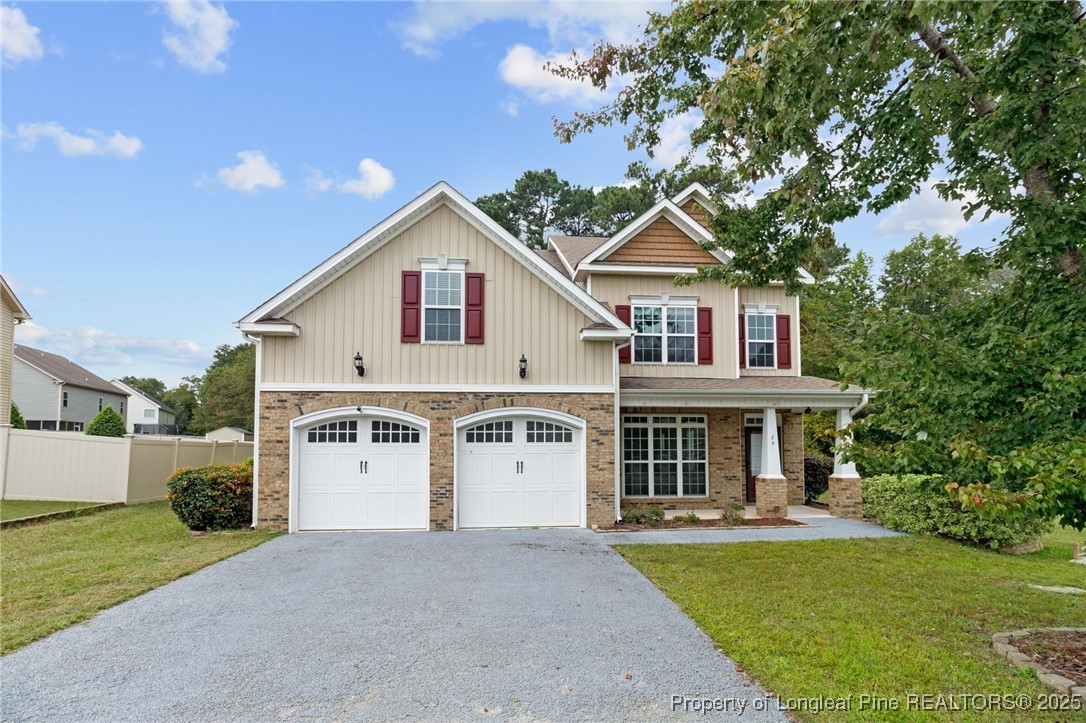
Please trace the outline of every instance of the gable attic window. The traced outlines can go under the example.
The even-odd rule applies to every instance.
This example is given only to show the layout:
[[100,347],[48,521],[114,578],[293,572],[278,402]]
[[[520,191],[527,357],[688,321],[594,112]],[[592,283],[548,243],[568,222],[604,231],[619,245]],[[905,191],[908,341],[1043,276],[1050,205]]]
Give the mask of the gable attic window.
[[464,343],[463,330],[464,283],[466,260],[451,259],[440,257],[436,259],[422,259],[423,293],[423,341],[429,343]]

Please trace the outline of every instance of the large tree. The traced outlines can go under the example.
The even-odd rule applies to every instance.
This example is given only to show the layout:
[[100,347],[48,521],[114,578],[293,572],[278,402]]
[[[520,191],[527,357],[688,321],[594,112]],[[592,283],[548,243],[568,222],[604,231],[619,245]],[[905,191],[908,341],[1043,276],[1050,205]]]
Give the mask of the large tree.
[[119,381],[153,398],[161,401],[166,392],[166,385],[160,379],[148,377],[123,376]]
[[203,377],[186,379],[195,386],[199,404],[193,415],[190,426],[201,433],[223,426],[234,426],[253,430],[255,382],[255,347],[251,342],[234,346],[222,345],[216,349],[213,360]]
[[642,41],[626,45],[599,43],[591,56],[551,70],[601,88],[623,82],[612,103],[556,124],[556,133],[564,142],[599,125],[627,124],[630,149],[658,146],[662,125],[670,119],[691,114],[701,118],[690,139],[720,165],[734,168],[744,183],[775,178],[777,187],[752,206],[730,205],[716,219],[717,242],[736,253],[736,263],[705,273],[761,285],[774,278],[796,282],[796,268],[818,259],[817,249],[833,245],[833,224],[864,211],[881,212],[935,180],[939,194],[976,212],[1009,214],[1010,222],[999,247],[1001,259],[1022,268],[1040,264],[1086,291],[1082,260],[1086,218],[1083,190],[1086,137],[1086,30],[1079,2],[830,2],[795,0],[787,2],[681,2],[668,13],[651,13]]

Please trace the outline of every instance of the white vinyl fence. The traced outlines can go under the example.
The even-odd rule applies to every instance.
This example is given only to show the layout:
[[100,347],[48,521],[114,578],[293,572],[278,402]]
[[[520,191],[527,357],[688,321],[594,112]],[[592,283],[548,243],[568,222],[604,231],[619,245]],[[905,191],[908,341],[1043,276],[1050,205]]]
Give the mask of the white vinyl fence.
[[128,435],[123,438],[89,436],[81,433],[19,430],[0,425],[0,487],[3,499],[26,499],[136,503],[165,498],[167,491],[165,481],[177,468],[217,464],[230,464],[240,462],[253,455],[253,442],[243,442]]

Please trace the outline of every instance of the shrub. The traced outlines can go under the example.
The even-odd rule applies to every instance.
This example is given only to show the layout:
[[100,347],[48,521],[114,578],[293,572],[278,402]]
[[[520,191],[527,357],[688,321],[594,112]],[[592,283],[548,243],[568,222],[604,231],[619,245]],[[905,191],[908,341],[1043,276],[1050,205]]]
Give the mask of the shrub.
[[695,524],[700,523],[700,518],[695,512],[688,512],[690,513],[676,515],[672,518],[674,521]]
[[14,429],[27,429],[27,426],[23,417],[18,407],[15,403],[12,402],[10,412],[10,423]]
[[733,503],[728,505],[720,512],[720,522],[721,526],[737,526],[746,524],[746,520],[744,514],[745,508],[743,504]]
[[626,510],[623,514],[623,522],[630,524],[647,524],[652,527],[658,527],[664,519],[664,511],[660,505],[649,505],[647,508],[642,505],[633,505]]
[[938,475],[880,475],[863,480],[863,499],[865,516],[891,529],[909,533],[937,535],[977,545],[999,548],[1017,545],[1040,536],[1051,529],[1052,523],[1046,519],[1035,517],[1010,517],[985,514],[970,505],[963,509],[962,504],[945,492],[943,479]]
[[236,465],[215,465],[177,470],[167,481],[168,497],[172,509],[182,523],[192,530],[218,530],[242,528],[251,525],[253,480],[253,467],[251,459]]
[[660,505],[654,504],[648,506],[646,514],[646,522],[651,527],[658,527],[663,522],[665,515],[663,508]]
[[124,418],[110,406],[105,406],[90,423],[87,427],[85,433],[92,436],[115,437],[123,437],[126,432],[126,427]]
[[806,455],[804,459],[805,501],[809,502],[816,499],[827,491],[830,477],[833,471],[833,459],[820,455]]

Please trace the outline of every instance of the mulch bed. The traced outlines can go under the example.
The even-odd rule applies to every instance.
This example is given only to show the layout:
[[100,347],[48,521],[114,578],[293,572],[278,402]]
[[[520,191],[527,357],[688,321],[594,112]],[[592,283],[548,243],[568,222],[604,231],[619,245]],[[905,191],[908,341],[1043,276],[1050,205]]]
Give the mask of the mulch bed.
[[671,520],[665,520],[655,527],[644,524],[621,524],[599,528],[599,532],[631,532],[681,529],[740,529],[756,527],[785,527],[808,526],[804,523],[786,518],[752,518],[744,520],[737,524],[722,525],[719,520],[713,519],[700,520],[696,523]]
[[1016,648],[1050,671],[1074,681],[1081,686],[1086,686],[1086,632],[1069,632],[1039,631],[1013,641]]

